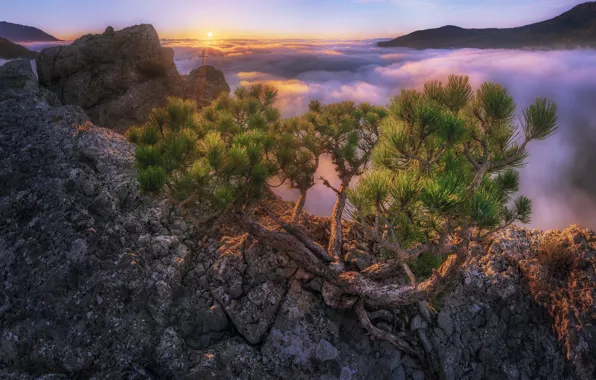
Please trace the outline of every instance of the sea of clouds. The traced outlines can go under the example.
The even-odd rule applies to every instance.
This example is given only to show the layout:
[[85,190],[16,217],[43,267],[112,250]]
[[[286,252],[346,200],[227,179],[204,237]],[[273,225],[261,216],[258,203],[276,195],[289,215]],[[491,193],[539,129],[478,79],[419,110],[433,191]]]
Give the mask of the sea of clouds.
[[[435,79],[444,80],[452,73],[469,75],[474,87],[485,81],[495,81],[507,87],[516,100],[519,112],[537,97],[546,97],[559,103],[559,131],[551,139],[531,143],[529,147],[530,156],[527,166],[523,168],[520,193],[529,196],[534,201],[533,228],[561,228],[576,222],[596,229],[596,100],[596,50],[541,51],[523,50],[487,50],[473,49],[420,51],[400,48],[382,49],[375,46],[375,40],[357,41],[336,41],[280,40],[260,41],[239,40],[217,41],[164,40],[163,44],[174,48],[177,67],[181,73],[186,74],[201,64],[203,51],[207,52],[206,62],[223,71],[231,87],[256,83],[268,83],[280,89],[278,106],[284,115],[291,116],[303,113],[311,99],[319,99],[325,102],[351,100],[382,105],[401,88],[420,88],[425,81]],[[331,213],[334,194],[321,185],[310,191],[306,207],[309,211],[323,215]],[[332,178],[334,174],[333,166],[324,160],[319,174]],[[283,194],[292,199],[297,194],[287,191]]]

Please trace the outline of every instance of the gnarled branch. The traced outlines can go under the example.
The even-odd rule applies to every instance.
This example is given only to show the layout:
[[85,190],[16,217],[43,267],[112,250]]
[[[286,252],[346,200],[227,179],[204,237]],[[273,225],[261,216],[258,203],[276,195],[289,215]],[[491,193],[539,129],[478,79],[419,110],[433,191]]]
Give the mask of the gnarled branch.
[[341,193],[340,192],[337,188],[332,185],[331,184],[327,179],[321,176],[319,178],[322,182],[323,185],[329,188],[335,192],[337,194]]
[[354,309],[359,318],[360,322],[365,329],[378,339],[385,340],[389,342],[395,346],[399,349],[405,352],[419,357],[421,355],[411,345],[402,339],[393,334],[384,331],[379,329],[373,325],[367,312],[365,309],[363,300],[358,300],[354,308]]

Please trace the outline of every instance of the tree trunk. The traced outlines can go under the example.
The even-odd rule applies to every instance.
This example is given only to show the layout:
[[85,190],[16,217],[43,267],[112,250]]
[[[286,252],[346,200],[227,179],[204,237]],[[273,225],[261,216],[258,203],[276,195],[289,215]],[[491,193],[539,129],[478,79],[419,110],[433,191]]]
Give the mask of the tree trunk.
[[488,163],[486,162],[481,164],[479,168],[476,170],[476,174],[472,184],[471,186],[471,190],[473,191],[477,189],[481,184],[485,174],[488,168]]
[[292,224],[296,224],[299,223],[300,217],[302,214],[302,210],[304,206],[306,199],[306,191],[301,189],[300,194],[300,195],[297,201],[293,210],[292,219]]
[[[454,253],[450,254],[443,264],[426,280],[415,285],[384,284],[375,280],[384,280],[394,272],[380,269],[377,274],[383,274],[383,276],[370,276],[366,273],[347,271],[335,271],[323,261],[301,241],[289,233],[271,230],[245,215],[238,218],[243,228],[264,244],[283,251],[297,264],[312,274],[321,278],[330,283],[336,289],[334,297],[338,304],[342,297],[359,297],[367,304],[387,308],[391,308],[414,303],[421,300],[425,300],[439,293],[456,275],[468,256],[469,249],[464,241],[454,248]],[[398,265],[387,264],[393,268]]]
[[328,250],[328,254],[336,259],[343,260],[342,257],[343,241],[342,226],[341,222],[347,198],[347,190],[352,176],[349,177],[343,178],[341,185],[338,191],[337,198],[330,219],[330,232]]

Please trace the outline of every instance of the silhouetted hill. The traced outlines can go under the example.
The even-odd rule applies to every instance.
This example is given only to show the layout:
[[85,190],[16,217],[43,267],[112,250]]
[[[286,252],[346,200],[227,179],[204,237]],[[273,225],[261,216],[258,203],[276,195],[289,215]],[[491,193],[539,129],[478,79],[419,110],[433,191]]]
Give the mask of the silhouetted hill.
[[568,48],[582,46],[596,46],[596,2],[588,2],[576,6],[570,10],[552,19],[529,25],[513,28],[499,29],[495,28],[485,29],[467,29],[449,25],[434,29],[422,30],[385,42],[378,42],[379,47],[406,47],[418,49],[437,48],[524,48],[528,47],[539,48]]
[[37,28],[2,21],[0,24],[0,37],[15,42],[44,41],[61,41],[53,36]]
[[32,59],[36,57],[38,53],[31,51],[24,47],[3,38],[0,38],[0,58],[3,59],[28,58]]

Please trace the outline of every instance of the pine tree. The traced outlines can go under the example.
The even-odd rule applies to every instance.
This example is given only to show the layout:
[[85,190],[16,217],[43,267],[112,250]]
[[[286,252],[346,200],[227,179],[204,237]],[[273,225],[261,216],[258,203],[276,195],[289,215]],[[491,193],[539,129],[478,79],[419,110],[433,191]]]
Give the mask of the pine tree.
[[324,178],[324,184],[335,192],[337,197],[330,219],[331,234],[329,238],[328,254],[338,262],[341,255],[343,241],[342,237],[343,233],[341,222],[344,213],[349,185],[353,178],[363,173],[370,161],[371,155],[379,137],[379,125],[388,112],[382,107],[374,107],[364,103],[357,106],[352,102],[345,102],[323,106],[320,102],[314,101],[309,104],[310,113],[306,117],[323,140],[323,152],[329,154],[336,168],[340,182],[339,188],[335,188]]
[[322,137],[312,124],[307,121],[305,117],[288,119],[282,125],[282,134],[277,144],[279,148],[277,152],[281,170],[281,180],[291,188],[299,190],[299,197],[295,205],[292,215],[292,224],[298,224],[305,202],[308,190],[315,185],[315,177],[316,171],[319,165],[319,160],[323,150]]
[[[128,138],[137,145],[136,156],[141,186],[148,191],[166,190],[181,207],[199,209],[206,215],[203,222],[223,214],[235,215],[236,224],[265,244],[283,251],[298,265],[323,281],[322,293],[326,303],[335,308],[354,308],[362,324],[378,338],[388,340],[403,350],[415,352],[403,339],[374,327],[365,306],[388,308],[424,301],[440,292],[463,265],[472,247],[515,222],[528,223],[531,217],[531,201],[523,196],[514,197],[520,188],[518,169],[526,160],[528,142],[548,138],[557,129],[557,105],[540,98],[523,111],[520,124],[516,123],[516,104],[506,89],[494,83],[484,83],[474,92],[466,76],[450,76],[446,84],[436,81],[427,83],[422,91],[402,90],[385,108],[347,102],[325,105],[315,101],[310,103],[308,113],[298,118],[284,120],[273,106],[277,95],[273,88],[259,85],[237,89],[233,96],[223,95],[210,106],[198,112],[194,103],[170,98],[166,107],[154,110],[148,123],[129,132]],[[300,217],[307,193],[315,182],[314,177],[322,154],[328,154],[335,165],[340,185],[337,189],[325,178],[322,182],[336,193],[336,201],[330,220],[331,231],[327,249],[318,244],[300,227]],[[348,203],[352,221],[367,235],[369,251],[378,257],[378,263],[360,271],[351,268],[344,261],[342,216]],[[281,183],[301,191],[289,222],[269,209],[267,200],[272,188]],[[417,279],[411,265],[422,255],[439,258],[442,265],[424,280]],[[272,228],[261,223],[254,213],[258,208],[280,227]],[[402,274],[410,278],[409,286],[391,280]]]

